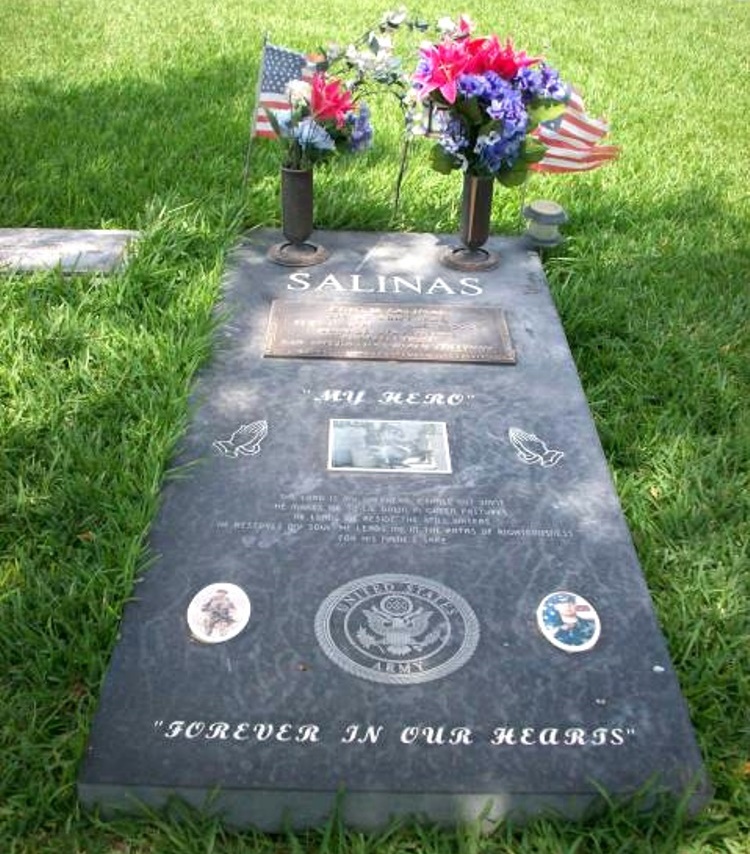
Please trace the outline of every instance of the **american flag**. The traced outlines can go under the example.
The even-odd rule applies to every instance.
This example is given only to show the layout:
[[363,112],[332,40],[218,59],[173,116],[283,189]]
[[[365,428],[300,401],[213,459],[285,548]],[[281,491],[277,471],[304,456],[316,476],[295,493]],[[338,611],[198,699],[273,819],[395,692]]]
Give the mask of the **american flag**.
[[602,119],[594,119],[586,114],[582,99],[572,88],[568,95],[564,112],[554,119],[541,122],[531,135],[547,147],[543,158],[529,167],[535,171],[557,173],[584,171],[595,169],[616,158],[619,154],[619,146],[599,144],[610,128]]
[[290,107],[286,92],[287,84],[293,80],[311,80],[314,69],[303,54],[267,43],[263,47],[263,53],[256,109],[254,114],[252,136],[275,138],[276,135],[265,111],[266,109],[275,112],[288,112]]

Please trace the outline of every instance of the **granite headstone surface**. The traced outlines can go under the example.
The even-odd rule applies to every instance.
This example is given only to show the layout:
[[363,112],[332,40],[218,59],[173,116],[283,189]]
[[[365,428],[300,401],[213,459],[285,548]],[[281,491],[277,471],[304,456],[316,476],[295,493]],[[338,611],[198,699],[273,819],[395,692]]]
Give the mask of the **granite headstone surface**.
[[[617,799],[643,790],[689,796],[694,811],[708,799],[709,788],[690,722],[565,337],[537,256],[518,239],[490,239],[503,262],[492,272],[462,274],[439,265],[446,238],[418,234],[328,233],[318,234],[332,255],[319,267],[292,269],[274,265],[264,255],[276,235],[258,230],[235,252],[226,281],[216,350],[195,388],[195,410],[149,538],[154,559],[127,606],[79,779],[80,799],[108,814],[163,804],[171,794],[224,814],[231,824],[274,830],[323,824],[341,791],[344,819],[355,827],[379,827],[398,815],[417,815],[442,823],[556,812],[574,818],[600,801],[602,791]],[[389,358],[372,358],[379,345]]]
[[122,230],[28,228],[0,228],[0,272],[30,272],[60,268],[65,273],[108,273],[117,269],[125,262],[128,245],[140,236],[137,231]]

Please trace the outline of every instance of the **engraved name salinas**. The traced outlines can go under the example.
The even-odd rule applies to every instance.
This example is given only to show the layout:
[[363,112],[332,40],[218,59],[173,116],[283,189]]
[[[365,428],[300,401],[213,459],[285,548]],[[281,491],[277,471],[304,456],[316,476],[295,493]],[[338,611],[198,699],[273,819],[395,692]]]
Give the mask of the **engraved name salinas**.
[[463,296],[480,296],[484,290],[476,277],[463,277],[456,280],[448,280],[442,277],[428,278],[416,274],[409,277],[379,274],[371,277],[365,277],[356,273],[335,275],[331,273],[316,278],[314,273],[304,271],[290,273],[286,289],[293,291],[326,292],[330,293],[395,294],[413,294],[423,296],[454,295]]

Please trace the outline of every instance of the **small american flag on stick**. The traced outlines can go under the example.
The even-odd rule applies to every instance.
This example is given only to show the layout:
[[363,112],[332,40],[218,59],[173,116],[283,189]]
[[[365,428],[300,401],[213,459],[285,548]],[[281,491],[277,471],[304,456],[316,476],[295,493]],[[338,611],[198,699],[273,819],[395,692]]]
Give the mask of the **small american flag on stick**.
[[303,54],[265,42],[263,47],[263,51],[256,109],[253,118],[253,127],[251,136],[274,138],[276,135],[266,113],[266,109],[275,112],[289,112],[290,106],[286,91],[287,84],[294,80],[301,80],[311,81],[315,69]]
[[582,99],[575,91],[571,89],[563,113],[553,119],[541,122],[531,135],[547,147],[543,158],[529,167],[535,171],[557,173],[584,171],[595,169],[619,156],[619,146],[599,144],[609,131],[607,123],[600,119],[594,119],[586,114]]

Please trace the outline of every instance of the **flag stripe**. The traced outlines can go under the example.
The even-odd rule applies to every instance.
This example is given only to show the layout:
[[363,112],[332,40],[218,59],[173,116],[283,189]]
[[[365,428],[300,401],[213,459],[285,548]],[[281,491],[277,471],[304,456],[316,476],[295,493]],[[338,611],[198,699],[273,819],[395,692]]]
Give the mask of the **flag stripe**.
[[558,132],[545,128],[540,127],[532,135],[542,143],[549,146],[555,146],[563,148],[587,150],[591,144],[573,137],[564,136]]
[[541,160],[531,165],[531,169],[541,172],[561,173],[591,170],[605,164],[619,155],[619,146],[597,144],[607,135],[609,129],[608,124],[600,119],[595,119],[587,115],[581,98],[576,91],[570,88],[564,112],[555,118],[541,123],[530,135],[546,146],[546,152]]
[[[589,150],[571,149],[562,150],[557,148],[552,150],[552,154],[556,159],[573,162],[582,162],[588,160],[607,160],[617,156],[619,149],[615,146],[600,146],[591,148]],[[545,157],[551,156],[549,148]]]
[[607,134],[607,128],[591,125],[590,123],[575,119],[569,115],[562,115],[548,125],[540,124],[535,132],[538,137],[550,133],[573,140],[577,140],[584,144],[594,144]]
[[555,157],[546,156],[543,160],[537,163],[531,164],[530,168],[534,171],[550,173],[566,173],[582,171],[588,171],[597,168],[612,159],[588,161],[584,162],[574,162],[555,158]]
[[585,112],[583,101],[579,94],[573,90],[570,91],[567,102],[567,106],[571,109],[582,113]]
[[581,113],[569,112],[562,117],[561,128],[570,134],[577,135],[581,138],[595,140],[600,138],[607,134],[609,129],[606,123],[600,120],[595,120]]
[[[255,136],[266,138],[275,138],[276,134],[270,121],[265,111],[261,107],[255,117]],[[275,115],[280,116],[285,113],[289,113],[289,101],[278,102],[278,107],[266,102],[265,106],[272,111]]]

